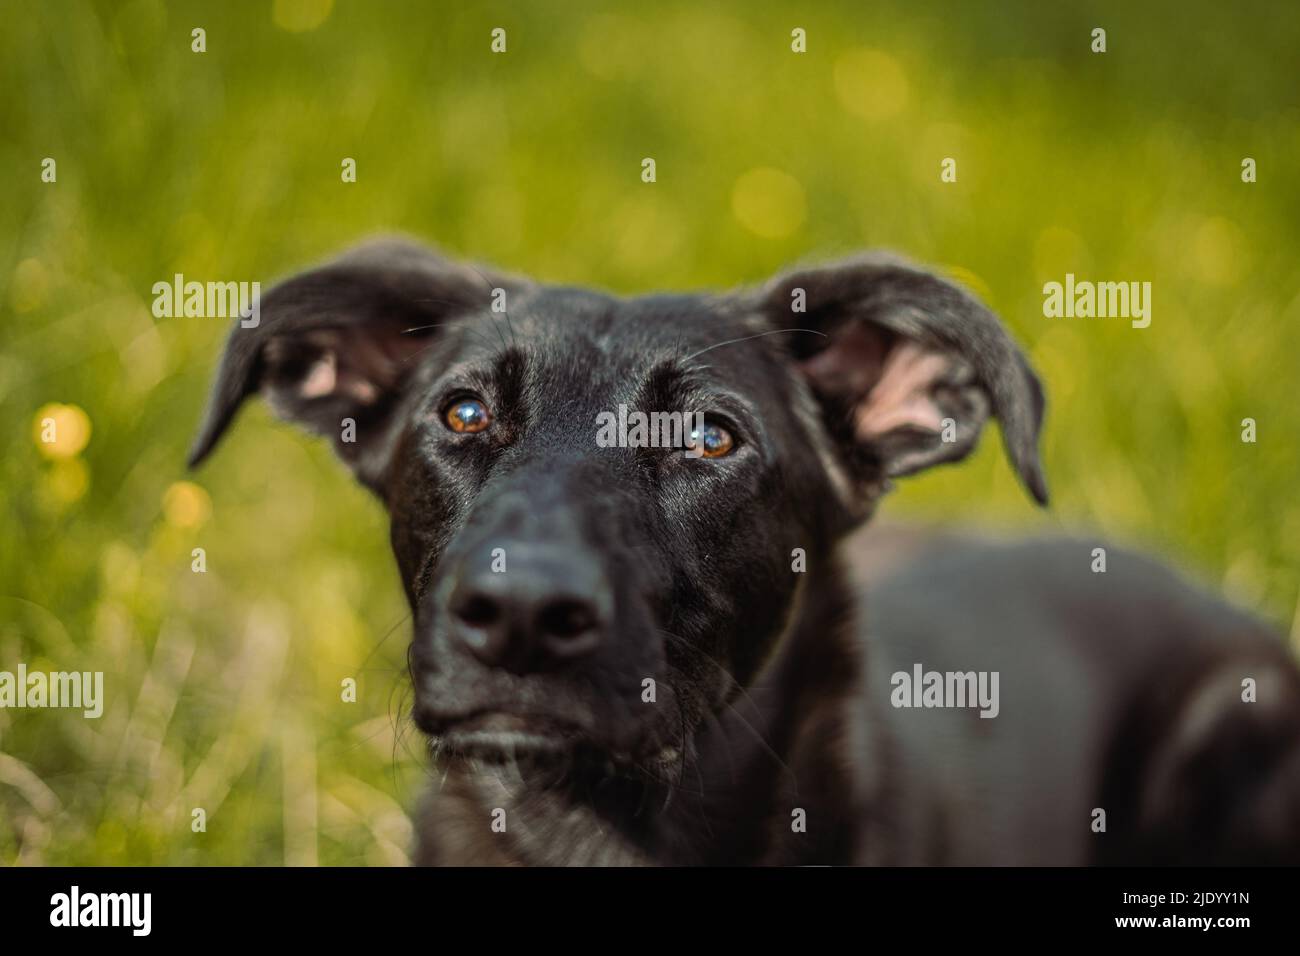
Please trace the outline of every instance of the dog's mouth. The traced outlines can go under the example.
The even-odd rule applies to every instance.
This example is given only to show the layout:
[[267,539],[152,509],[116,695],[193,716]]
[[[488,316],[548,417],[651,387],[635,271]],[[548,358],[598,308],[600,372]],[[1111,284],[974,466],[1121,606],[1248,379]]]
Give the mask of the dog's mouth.
[[575,724],[544,715],[526,715],[497,711],[480,711],[466,716],[450,717],[427,717],[420,722],[439,753],[450,756],[469,757],[492,762],[523,759],[538,760],[566,758],[589,743],[586,732]]
[[440,758],[496,765],[548,767],[571,773],[587,770],[607,773],[636,764],[655,764],[674,761],[680,752],[676,746],[658,746],[650,753],[639,753],[639,760],[621,748],[614,748],[602,741],[590,730],[572,721],[545,714],[524,714],[495,709],[476,711],[466,715],[440,715],[426,711],[416,712],[416,724],[428,735],[431,748]]

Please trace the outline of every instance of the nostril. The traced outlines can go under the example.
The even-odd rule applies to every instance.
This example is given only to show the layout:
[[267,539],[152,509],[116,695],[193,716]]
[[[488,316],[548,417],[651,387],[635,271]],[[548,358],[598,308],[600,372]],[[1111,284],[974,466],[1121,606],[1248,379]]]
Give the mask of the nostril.
[[608,638],[612,614],[612,593],[601,566],[593,560],[581,560],[548,544],[525,542],[509,547],[511,570],[490,568],[483,553],[470,556],[457,566],[454,577],[436,590],[441,603],[436,608],[445,623],[438,630],[438,638],[487,666],[518,674],[551,669],[596,653]]
[[500,615],[501,611],[500,605],[494,599],[481,595],[472,595],[460,602],[455,612],[462,622],[473,627],[486,627],[494,623]]
[[596,610],[590,602],[574,599],[563,599],[550,602],[539,613],[537,623],[540,631],[546,635],[563,639],[574,638],[592,631],[598,623]]

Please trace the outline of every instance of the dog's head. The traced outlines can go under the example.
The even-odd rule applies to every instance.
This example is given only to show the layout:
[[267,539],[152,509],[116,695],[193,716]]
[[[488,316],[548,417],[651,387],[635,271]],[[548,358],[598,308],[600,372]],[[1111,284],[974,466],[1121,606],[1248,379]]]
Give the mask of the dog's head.
[[[867,516],[892,478],[967,456],[990,415],[999,418],[1009,459],[1035,499],[1047,500],[1035,446],[1044,409],[1040,384],[999,322],[965,291],[905,263],[877,256],[794,272],[749,292],[622,299],[582,289],[550,287],[461,265],[404,242],[383,240],[276,286],[261,302],[259,325],[232,332],[191,463],[207,457],[246,396],[258,391],[277,413],[331,438],[339,455],[389,508],[393,546],[415,620],[413,651],[417,723],[453,753],[562,755],[644,767],[676,757],[693,728],[754,676],[788,624],[805,563],[829,554],[833,541]],[[636,412],[689,414],[678,447],[646,446],[654,433],[636,427]]]

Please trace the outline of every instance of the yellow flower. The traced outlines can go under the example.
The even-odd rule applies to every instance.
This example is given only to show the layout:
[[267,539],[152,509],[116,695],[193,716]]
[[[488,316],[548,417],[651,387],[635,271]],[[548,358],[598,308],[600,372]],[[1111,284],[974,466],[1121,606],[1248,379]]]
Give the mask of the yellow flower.
[[211,515],[211,500],[205,489],[198,485],[187,481],[179,481],[170,485],[164,494],[162,504],[165,519],[172,527],[182,530],[192,530],[201,527]]
[[38,410],[33,421],[33,438],[40,453],[51,460],[62,460],[76,457],[86,446],[91,436],[91,422],[84,410],[77,406],[57,403],[49,403]]

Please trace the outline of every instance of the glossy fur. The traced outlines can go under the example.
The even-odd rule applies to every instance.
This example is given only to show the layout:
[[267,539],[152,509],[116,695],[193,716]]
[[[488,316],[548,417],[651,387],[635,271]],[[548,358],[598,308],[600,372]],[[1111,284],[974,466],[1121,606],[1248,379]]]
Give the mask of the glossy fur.
[[[1044,413],[1043,391],[1021,353],[990,312],[958,288],[893,258],[875,256],[789,274],[749,292],[622,299],[582,289],[548,287],[454,263],[410,243],[381,241],[277,286],[262,303],[259,327],[233,331],[192,462],[209,454],[246,396],[260,392],[280,414],[332,438],[341,457],[388,506],[397,564],[414,614],[415,721],[429,735],[440,780],[420,810],[418,861],[433,864],[1071,863],[1296,858],[1300,681],[1282,645],[1246,616],[1223,608],[1152,565],[1123,561],[1101,584],[1080,541],[989,552],[972,544],[890,550],[878,575],[881,546],[856,533],[894,478],[969,454],[989,416],[999,418],[1009,460],[1034,499],[1048,499],[1035,447]],[[577,587],[590,610],[581,647],[510,639],[489,658],[455,602],[471,582],[495,583],[487,567],[498,548],[505,561],[501,599]],[[1004,711],[997,719],[890,708],[888,673],[916,662],[1004,671]],[[673,449],[598,447],[596,416],[618,408],[703,411],[738,439],[731,456],[694,460]],[[482,400],[494,419],[483,433],[459,434],[445,424],[447,404],[466,394]],[[1251,709],[1229,691],[1256,675],[1270,700]],[[1109,833],[1092,832],[1092,808],[1109,807]]]

